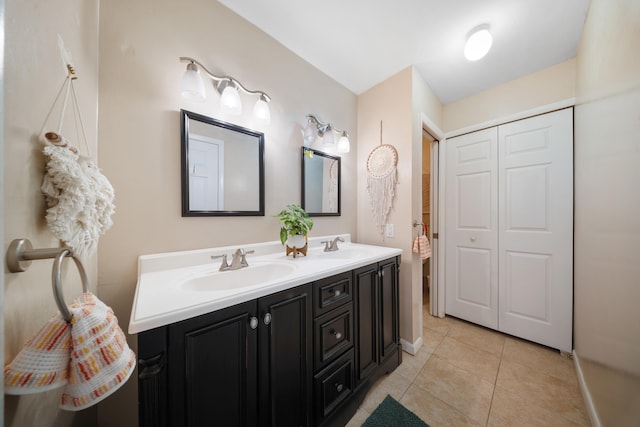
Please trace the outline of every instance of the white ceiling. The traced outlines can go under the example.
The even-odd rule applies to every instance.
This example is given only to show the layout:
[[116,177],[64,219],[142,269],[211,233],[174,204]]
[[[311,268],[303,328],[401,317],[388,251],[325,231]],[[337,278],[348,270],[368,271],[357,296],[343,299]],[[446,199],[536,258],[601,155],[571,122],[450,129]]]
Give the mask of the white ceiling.
[[[576,52],[590,0],[326,0],[312,2],[301,0],[218,0],[301,57],[355,93],[359,94],[413,64],[444,105],[574,57]],[[486,23],[490,25],[494,43],[487,56],[477,62],[470,62],[463,58],[463,45],[471,28]]]

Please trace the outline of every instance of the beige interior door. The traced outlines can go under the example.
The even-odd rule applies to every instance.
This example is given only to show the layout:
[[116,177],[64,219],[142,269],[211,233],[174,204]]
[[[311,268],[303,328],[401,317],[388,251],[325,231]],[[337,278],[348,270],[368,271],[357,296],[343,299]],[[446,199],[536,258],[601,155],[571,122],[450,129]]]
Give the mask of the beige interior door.
[[572,351],[572,337],[573,179],[573,142],[572,109],[567,109],[499,126],[498,173],[499,177],[499,330],[520,337],[568,352]]
[[446,141],[446,187],[445,201],[446,223],[445,275],[445,313],[497,330],[498,325],[498,211],[497,196],[498,192],[497,163],[497,128],[488,129],[452,138]]

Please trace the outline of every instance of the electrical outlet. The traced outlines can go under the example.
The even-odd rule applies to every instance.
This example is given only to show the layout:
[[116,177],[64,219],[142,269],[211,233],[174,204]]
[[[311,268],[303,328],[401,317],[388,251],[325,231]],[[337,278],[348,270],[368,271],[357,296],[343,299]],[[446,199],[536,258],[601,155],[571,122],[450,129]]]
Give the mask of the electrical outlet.
[[394,225],[392,224],[386,224],[386,229],[385,233],[386,237],[394,237]]

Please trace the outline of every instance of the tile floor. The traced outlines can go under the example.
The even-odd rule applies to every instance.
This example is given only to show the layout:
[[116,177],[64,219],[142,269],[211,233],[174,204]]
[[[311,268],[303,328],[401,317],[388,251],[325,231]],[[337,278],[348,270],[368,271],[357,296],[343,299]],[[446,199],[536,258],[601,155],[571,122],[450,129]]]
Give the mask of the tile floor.
[[352,427],[360,426],[388,393],[432,427],[483,426],[590,426],[571,357],[554,350],[472,324],[452,317],[440,318],[430,316],[425,308],[424,321],[423,346],[415,356],[403,352],[403,362],[394,372],[380,379],[369,392],[360,408],[347,426]]

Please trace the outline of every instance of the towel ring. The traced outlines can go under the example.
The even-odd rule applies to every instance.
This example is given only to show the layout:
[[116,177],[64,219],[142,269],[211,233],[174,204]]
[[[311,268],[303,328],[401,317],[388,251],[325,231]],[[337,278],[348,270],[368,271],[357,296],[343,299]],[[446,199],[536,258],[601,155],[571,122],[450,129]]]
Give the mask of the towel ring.
[[72,316],[67,306],[62,293],[61,266],[63,259],[68,255],[73,259],[75,263],[81,278],[83,290],[85,293],[89,291],[89,281],[85,270],[81,262],[70,250],[65,248],[60,251],[53,262],[52,279],[53,292],[56,303],[62,316],[67,322],[71,323]]

